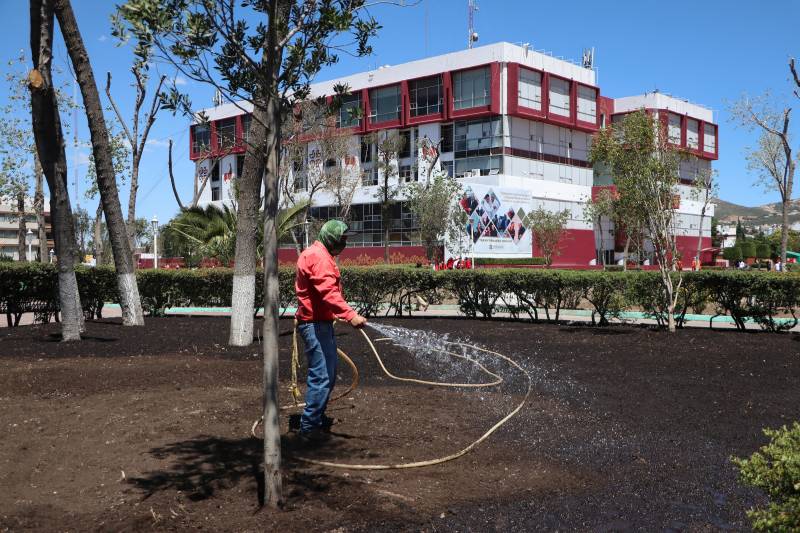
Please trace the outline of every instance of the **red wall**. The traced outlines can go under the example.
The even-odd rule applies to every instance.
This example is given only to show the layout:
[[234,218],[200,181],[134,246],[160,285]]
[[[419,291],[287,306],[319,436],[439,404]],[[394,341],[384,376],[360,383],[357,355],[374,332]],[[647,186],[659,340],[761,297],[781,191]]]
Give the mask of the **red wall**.
[[[687,268],[691,266],[692,259],[696,256],[697,252],[698,236],[678,236],[676,239],[676,244],[678,251],[682,258],[683,265]],[[701,253],[701,263],[709,263],[713,260],[710,252]],[[702,244],[701,249],[710,248],[712,245],[710,237],[704,237],[702,240]]]
[[[591,260],[596,258],[595,243],[595,238],[593,230],[583,230],[569,229],[565,231],[560,244],[559,251],[554,255],[553,262],[553,266],[581,266],[588,267]],[[534,236],[533,253],[534,256],[539,257],[542,255]]]
[[[384,251],[383,247],[348,247],[340,254],[339,258],[344,259],[355,259],[361,256],[366,256],[375,259],[382,259],[384,255]],[[407,257],[425,257],[425,248],[421,246],[389,246],[389,252],[390,256],[397,254]],[[292,248],[280,248],[278,251],[278,258],[279,262],[292,263],[296,262],[297,258],[296,250]]]

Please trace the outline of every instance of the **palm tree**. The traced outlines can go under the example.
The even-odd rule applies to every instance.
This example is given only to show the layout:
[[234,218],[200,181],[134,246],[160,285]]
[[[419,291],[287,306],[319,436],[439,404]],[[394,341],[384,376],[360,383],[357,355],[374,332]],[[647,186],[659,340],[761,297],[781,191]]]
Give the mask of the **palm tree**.
[[[222,264],[227,265],[231,263],[235,256],[235,245],[237,226],[236,211],[223,204],[222,209],[210,203],[205,207],[193,207],[183,211],[169,224],[172,230],[197,246],[204,256],[217,258]],[[277,224],[279,240],[288,235],[291,230],[300,225],[296,220],[309,206],[307,201],[303,201],[279,211]],[[259,224],[257,239],[257,252],[259,263],[263,258],[263,227]]]

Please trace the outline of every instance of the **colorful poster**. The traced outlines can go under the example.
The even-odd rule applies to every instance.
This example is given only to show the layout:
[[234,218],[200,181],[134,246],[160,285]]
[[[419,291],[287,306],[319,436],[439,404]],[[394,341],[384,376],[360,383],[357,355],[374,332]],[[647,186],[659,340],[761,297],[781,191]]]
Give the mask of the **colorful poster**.
[[488,185],[470,184],[465,186],[458,205],[467,213],[466,233],[474,248],[474,256],[479,257],[532,257],[532,250],[530,232],[526,222],[526,216],[532,209],[532,196],[530,191]]

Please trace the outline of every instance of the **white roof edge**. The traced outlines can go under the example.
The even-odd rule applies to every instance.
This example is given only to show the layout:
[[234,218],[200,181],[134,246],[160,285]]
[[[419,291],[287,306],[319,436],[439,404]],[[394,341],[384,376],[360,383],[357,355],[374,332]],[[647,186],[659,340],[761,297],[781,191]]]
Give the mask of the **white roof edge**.
[[[311,84],[311,96],[332,95],[335,84],[346,84],[355,90],[398,83],[405,80],[437,74],[446,71],[473,67],[495,62],[516,62],[534,68],[543,70],[590,85],[596,85],[595,72],[566,60],[535,50],[504,41],[500,41],[471,49],[460,50],[426,58],[418,59],[395,65],[357,73]],[[242,114],[240,107],[250,111],[252,107],[251,103],[241,102],[237,104],[229,103],[196,111],[196,113],[205,113],[211,121]]]

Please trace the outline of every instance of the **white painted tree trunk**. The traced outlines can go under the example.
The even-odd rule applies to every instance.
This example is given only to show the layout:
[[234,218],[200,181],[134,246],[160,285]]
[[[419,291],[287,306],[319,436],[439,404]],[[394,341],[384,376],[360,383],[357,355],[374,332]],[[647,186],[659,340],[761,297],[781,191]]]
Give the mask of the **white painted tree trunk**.
[[229,344],[233,346],[245,346],[250,345],[253,341],[253,336],[255,304],[254,305],[256,280],[255,273],[250,274],[234,274],[233,281],[231,308],[231,327],[230,331]]
[[137,283],[135,273],[118,273],[117,278],[118,287],[121,301],[127,301],[129,305],[123,306],[121,305],[123,324],[128,325],[143,325],[144,323],[142,306]]
[[62,341],[76,341],[80,340],[80,335],[84,328],[84,323],[77,282],[74,269],[70,269],[65,271],[59,271],[58,275],[59,285],[59,296],[62,327]]

